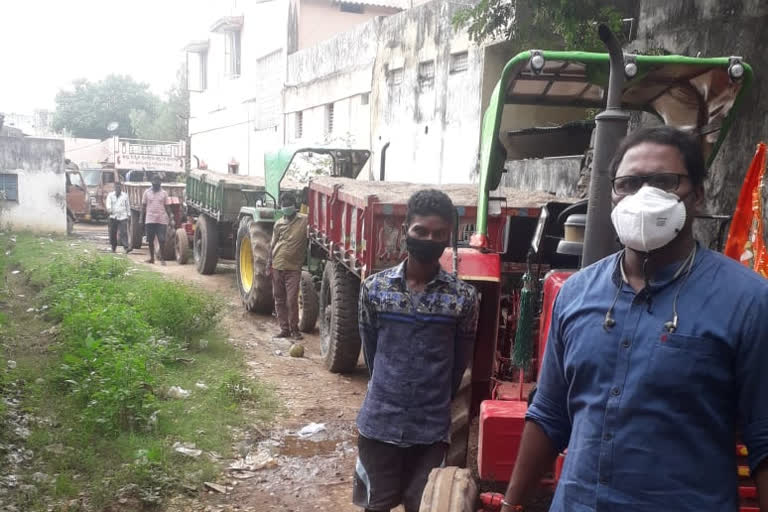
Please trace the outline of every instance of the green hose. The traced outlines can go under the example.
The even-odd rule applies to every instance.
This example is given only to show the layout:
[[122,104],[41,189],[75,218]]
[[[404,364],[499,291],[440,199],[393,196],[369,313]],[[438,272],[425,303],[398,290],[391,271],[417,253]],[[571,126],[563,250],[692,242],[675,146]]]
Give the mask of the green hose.
[[512,348],[511,361],[515,367],[525,370],[529,368],[533,355],[533,330],[535,302],[534,292],[532,288],[532,277],[529,270],[522,276],[522,288],[520,294],[519,315],[516,328],[514,343]]

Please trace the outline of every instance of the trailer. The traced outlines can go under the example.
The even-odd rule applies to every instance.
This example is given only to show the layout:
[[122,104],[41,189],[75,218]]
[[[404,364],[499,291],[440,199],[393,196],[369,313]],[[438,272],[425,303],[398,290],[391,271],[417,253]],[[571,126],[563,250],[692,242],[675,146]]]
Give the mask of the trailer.
[[[142,216],[142,200],[144,193],[152,187],[151,181],[123,181],[122,185],[124,192],[128,195],[131,211],[128,226],[128,239],[129,247],[136,249],[141,248],[144,235],[144,220]],[[162,173],[168,181],[163,183],[162,187],[168,195],[166,204],[171,211],[174,225],[180,225],[184,219],[183,206],[185,194],[185,184],[174,180],[180,179],[181,173]],[[159,245],[159,240],[155,239],[155,251],[161,251],[164,260],[175,259],[176,249],[174,228],[169,224],[167,230],[165,243],[161,249]]]
[[[348,372],[354,369],[358,361],[360,349],[357,321],[357,304],[360,282],[368,276],[398,264],[406,258],[406,219],[407,201],[412,194],[427,187],[421,184],[386,182],[367,182],[342,178],[317,178],[309,185],[309,234],[311,253],[326,260],[322,278],[320,297],[322,352],[326,366],[331,372]],[[510,189],[499,189],[494,192],[488,223],[489,250],[503,256],[500,260],[510,274],[518,278],[522,275],[529,250],[529,242],[535,235],[542,210],[546,208],[554,215],[576,200],[541,192],[527,192]],[[477,212],[477,186],[458,184],[437,187],[450,196],[457,210],[456,243],[459,248],[467,247],[474,232]],[[554,246],[548,239],[549,247],[546,264],[568,264],[569,257],[564,256],[553,262]],[[469,262],[463,260],[449,263],[451,268],[456,264]]]

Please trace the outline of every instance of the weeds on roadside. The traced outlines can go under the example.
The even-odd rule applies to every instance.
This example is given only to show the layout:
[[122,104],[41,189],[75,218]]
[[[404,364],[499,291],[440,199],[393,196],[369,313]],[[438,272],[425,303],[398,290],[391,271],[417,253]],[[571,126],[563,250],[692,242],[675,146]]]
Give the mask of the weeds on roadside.
[[[205,451],[225,454],[230,448],[232,426],[241,427],[246,420],[243,409],[256,410],[248,419],[267,422],[278,408],[272,390],[257,381],[242,376],[242,362],[238,353],[214,332],[223,308],[221,301],[177,282],[165,280],[156,274],[136,270],[126,259],[89,254],[80,248],[71,250],[63,243],[54,246],[58,254],[41,255],[35,237],[19,236],[13,264],[23,264],[28,285],[40,292],[34,302],[46,305],[45,317],[57,326],[56,342],[46,354],[47,366],[26,369],[26,407],[37,415],[54,418],[58,426],[34,429],[28,440],[31,449],[44,455],[49,473],[56,475],[42,492],[50,498],[67,498],[87,490],[93,507],[101,507],[120,496],[130,495],[146,504],[158,504],[168,492],[180,484],[195,485],[216,475],[217,465],[204,455],[196,460],[174,452],[173,442],[192,442]],[[167,396],[170,386],[180,386],[192,392],[191,398],[184,400]],[[3,326],[10,320],[0,316]],[[3,384],[0,368],[0,396]]]

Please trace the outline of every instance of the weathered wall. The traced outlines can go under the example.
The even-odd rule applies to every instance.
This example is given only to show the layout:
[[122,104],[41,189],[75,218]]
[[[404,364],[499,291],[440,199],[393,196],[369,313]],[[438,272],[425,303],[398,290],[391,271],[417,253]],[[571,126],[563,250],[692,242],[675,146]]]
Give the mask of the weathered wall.
[[506,171],[502,177],[501,186],[522,190],[550,192],[558,197],[578,197],[577,187],[583,160],[583,155],[574,156],[551,158],[518,160],[508,161],[505,166]]
[[300,0],[298,7],[298,34],[297,49],[300,50],[311,47],[341,32],[348,30],[356,25],[365,23],[373,18],[380,16],[386,16],[397,13],[400,9],[368,5],[362,5],[363,13],[357,13],[343,12],[339,3],[328,0]]
[[50,233],[66,233],[66,200],[64,158],[64,142],[60,140],[8,137],[0,137],[0,174],[16,174],[18,178],[18,201],[0,201],[0,226],[18,230],[29,230]]
[[[452,16],[461,5],[437,0],[389,17],[383,23],[374,70],[371,98],[371,130],[373,151],[372,176],[378,178],[380,147],[390,142],[387,154],[386,179],[390,181],[406,181],[437,184],[470,181],[477,165],[481,116],[480,109],[483,53],[477,46],[469,44],[465,30],[453,31]],[[452,56],[467,52],[467,68],[461,71],[451,71]],[[434,67],[434,76],[429,80],[420,75],[420,64],[431,63]]]
[[[641,0],[638,40],[633,46],[641,49],[662,48],[673,53],[694,56],[721,56],[740,55],[753,66],[755,79],[737,120],[711,169],[711,175],[706,184],[708,208],[713,213],[732,214],[748,166],[754,153],[756,142],[768,139],[766,116],[768,112],[768,53],[764,50],[768,39],[768,2],[759,0]],[[700,224],[696,234],[704,243],[709,243],[715,235],[715,226]]]

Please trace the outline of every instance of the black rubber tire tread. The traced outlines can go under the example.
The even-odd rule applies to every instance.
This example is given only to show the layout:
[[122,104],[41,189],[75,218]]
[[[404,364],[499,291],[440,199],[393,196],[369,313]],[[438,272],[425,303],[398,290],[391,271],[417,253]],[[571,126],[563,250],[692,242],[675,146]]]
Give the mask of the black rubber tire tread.
[[[241,220],[238,230],[235,252],[236,272],[236,279],[241,298],[246,310],[250,312],[266,314],[271,313],[274,307],[271,278],[266,273],[272,234],[271,229],[272,225],[257,222],[247,216]],[[253,283],[250,290],[244,290],[240,276],[240,248],[242,243],[250,243],[253,257]]]
[[131,210],[128,229],[129,245],[132,249],[140,249],[142,245],[143,231],[143,225],[141,222],[141,215],[139,211]]
[[218,259],[218,227],[216,221],[204,215],[200,215],[197,220],[195,232],[194,257],[197,270],[200,274],[209,275],[215,272]]
[[74,230],[74,224],[75,220],[68,210],[66,220],[67,222],[66,227],[66,231],[67,235],[72,235]]
[[446,465],[449,466],[467,467],[468,448],[471,420],[470,413],[472,393],[472,383],[471,370],[468,369],[464,372],[460,386],[451,405],[451,420],[450,435],[451,441],[446,456]]
[[310,333],[314,331],[319,314],[320,309],[319,304],[319,297],[315,288],[312,276],[308,271],[302,271],[299,290],[300,296],[299,329],[301,332]]
[[360,280],[339,263],[327,262],[323,274],[320,298],[321,328],[321,352],[326,368],[333,373],[345,373],[353,371],[357,367],[361,346],[359,333],[358,308]]
[[431,471],[422,496],[419,512],[475,512],[478,495],[477,486],[469,470],[450,466],[436,468]]
[[187,263],[191,254],[191,250],[187,233],[182,227],[175,230],[175,259],[179,265],[183,265]]
[[171,261],[175,260],[175,246],[176,242],[175,237],[175,230],[168,225],[166,228],[166,234],[165,241],[163,247],[163,259],[166,261]]

